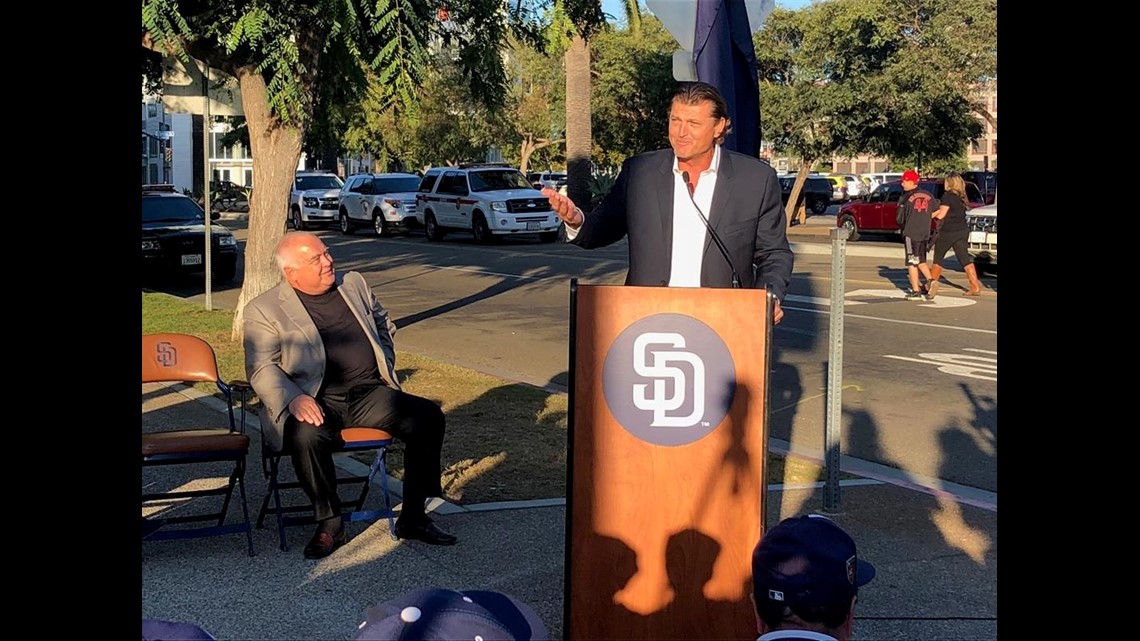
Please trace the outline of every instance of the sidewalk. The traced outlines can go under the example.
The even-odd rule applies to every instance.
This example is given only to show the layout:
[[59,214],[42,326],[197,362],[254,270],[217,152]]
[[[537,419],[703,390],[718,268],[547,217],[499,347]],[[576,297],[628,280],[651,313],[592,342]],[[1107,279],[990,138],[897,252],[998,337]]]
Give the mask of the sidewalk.
[[[564,542],[566,513],[563,500],[552,501],[461,507],[438,501],[432,508],[438,523],[461,539],[457,546],[443,548],[392,539],[386,521],[370,524],[348,523],[350,542],[325,560],[308,561],[300,553],[311,531],[306,527],[287,528],[289,551],[280,552],[273,525],[254,531],[256,556],[247,556],[244,535],[142,543],[142,616],[196,622],[219,639],[352,639],[365,609],[408,590],[428,586],[505,591],[532,605],[548,626],[552,639],[562,639]],[[996,495],[967,496],[917,490],[864,462],[844,459],[844,469],[865,470],[871,478],[844,482],[837,521],[858,541],[861,556],[875,564],[878,577],[860,592],[855,628],[857,639],[883,641],[996,639],[997,560]],[[216,422],[225,410],[223,402],[182,386],[144,385],[142,430],[174,426],[183,420]],[[822,509],[822,491],[819,487],[793,488],[769,486],[768,522]],[[253,441],[246,479],[249,508],[253,520],[266,490],[256,453],[260,451],[256,423],[248,428]],[[370,494],[369,503],[383,501],[378,488]],[[240,504],[231,506],[230,523],[240,514]],[[341,466],[360,466],[351,459],[340,459]]]

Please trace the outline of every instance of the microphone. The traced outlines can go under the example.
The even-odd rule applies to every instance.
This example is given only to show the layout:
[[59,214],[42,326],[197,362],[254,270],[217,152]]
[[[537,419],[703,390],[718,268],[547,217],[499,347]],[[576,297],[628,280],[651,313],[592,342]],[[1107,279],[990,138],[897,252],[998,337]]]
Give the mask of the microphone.
[[717,247],[730,268],[732,288],[742,288],[738,274],[727,250],[725,246],[695,201],[693,194],[693,188],[689,181],[689,173],[686,171],[682,171],[682,178],[685,184],[687,192],[693,205]]

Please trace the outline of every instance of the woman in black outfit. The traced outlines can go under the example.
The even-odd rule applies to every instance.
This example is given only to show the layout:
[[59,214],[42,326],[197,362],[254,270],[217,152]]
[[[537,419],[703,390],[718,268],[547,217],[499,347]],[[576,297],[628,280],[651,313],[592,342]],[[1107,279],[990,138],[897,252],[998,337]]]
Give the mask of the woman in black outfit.
[[971,255],[968,250],[968,230],[966,218],[966,201],[965,182],[959,174],[953,172],[945,180],[945,193],[940,197],[941,207],[931,217],[941,220],[938,233],[934,246],[932,272],[927,294],[932,298],[936,295],[942,270],[942,261],[948,250],[952,249],[959,263],[963,266],[969,282],[969,289],[963,294],[969,296],[979,296],[981,289],[976,269]]

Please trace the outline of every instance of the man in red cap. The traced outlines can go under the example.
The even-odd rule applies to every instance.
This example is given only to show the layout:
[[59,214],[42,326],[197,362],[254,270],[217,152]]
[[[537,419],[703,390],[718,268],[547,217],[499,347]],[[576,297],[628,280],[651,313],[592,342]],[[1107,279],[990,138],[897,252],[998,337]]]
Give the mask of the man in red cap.
[[918,186],[920,176],[916,171],[908,170],[903,173],[901,180],[903,190],[897,209],[896,220],[900,226],[904,240],[906,266],[911,290],[906,296],[907,300],[932,300],[925,286],[920,283],[919,278],[920,271],[927,283],[932,282],[932,275],[926,258],[930,250],[930,235],[932,214],[940,209],[941,203],[935,196]]

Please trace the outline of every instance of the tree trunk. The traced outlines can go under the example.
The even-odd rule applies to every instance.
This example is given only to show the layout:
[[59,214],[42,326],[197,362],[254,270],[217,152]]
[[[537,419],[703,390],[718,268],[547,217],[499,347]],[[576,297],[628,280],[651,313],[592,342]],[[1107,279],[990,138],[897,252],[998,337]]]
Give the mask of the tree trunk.
[[253,188],[250,199],[247,239],[244,250],[244,276],[242,288],[236,307],[231,335],[234,340],[241,340],[243,313],[245,303],[280,283],[281,271],[274,261],[274,251],[285,230],[289,196],[301,153],[302,130],[296,127],[284,125],[269,113],[264,78],[254,68],[241,68],[236,75],[240,85],[242,104],[248,124],[252,154],[256,161],[253,165]]
[[586,212],[590,209],[589,180],[591,176],[591,153],[592,149],[590,55],[588,44],[580,35],[575,34],[564,56],[566,77],[566,144],[568,195],[573,202]]
[[524,135],[521,144],[519,169],[524,175],[527,173],[529,162],[529,158],[536,148],[532,139],[529,135]]
[[801,198],[802,189],[811,168],[814,164],[814,160],[803,159],[790,192],[788,200],[785,204],[786,225],[789,229],[793,224],[793,220],[800,225],[806,223],[806,198]]

